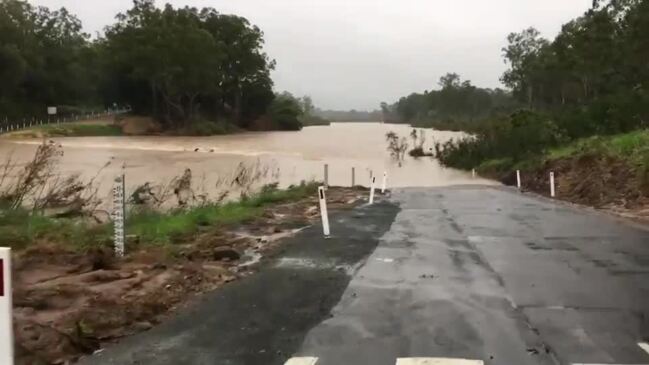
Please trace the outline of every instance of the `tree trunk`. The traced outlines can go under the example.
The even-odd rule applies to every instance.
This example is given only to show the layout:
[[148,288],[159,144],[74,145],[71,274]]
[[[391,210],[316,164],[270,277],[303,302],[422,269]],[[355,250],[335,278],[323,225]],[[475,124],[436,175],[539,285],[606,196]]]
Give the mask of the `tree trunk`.
[[234,103],[234,112],[233,114],[234,120],[237,125],[241,125],[242,105],[242,99],[241,90],[239,85],[237,85]]
[[157,99],[156,84],[155,80],[151,80],[151,87],[152,107],[152,113],[154,117],[158,117],[158,108]]
[[196,98],[199,96],[199,93],[196,93],[192,95],[188,95],[189,100],[188,111],[188,117],[191,121],[192,120],[194,119],[195,109],[194,107]]
[[171,100],[173,99],[164,92],[161,93],[165,101],[165,102],[168,107],[170,106],[174,108],[174,109],[178,111],[180,118],[183,122],[183,123],[186,122],[186,114],[184,109],[182,106],[182,100],[179,101],[181,102],[175,102]]

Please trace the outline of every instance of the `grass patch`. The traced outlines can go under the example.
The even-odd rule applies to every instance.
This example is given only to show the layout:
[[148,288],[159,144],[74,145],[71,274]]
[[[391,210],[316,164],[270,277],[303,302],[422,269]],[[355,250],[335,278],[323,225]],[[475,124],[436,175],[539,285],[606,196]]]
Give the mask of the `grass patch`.
[[187,210],[177,210],[165,213],[149,211],[134,213],[127,220],[127,230],[129,234],[137,235],[144,244],[167,244],[191,236],[201,227],[227,225],[242,223],[258,217],[266,206],[274,204],[295,201],[316,193],[318,184],[310,183],[292,187],[286,190],[278,190],[272,187],[266,188],[258,194],[240,201],[223,204],[209,204]]
[[116,125],[108,124],[80,124],[71,123],[67,124],[50,125],[37,128],[44,133],[44,137],[81,137],[104,136],[119,136],[123,135],[121,127]]
[[0,209],[0,246],[9,247],[17,250],[25,248],[31,244],[40,240],[61,243],[82,249],[109,241],[111,229],[110,225],[89,226],[86,222],[67,219],[55,219],[36,214],[24,209],[8,210]]
[[10,136],[16,138],[37,138],[60,137],[84,137],[107,136],[123,136],[122,127],[111,124],[89,124],[67,123],[63,123],[61,124],[48,125],[40,126],[36,126],[30,129],[12,132]]
[[[127,220],[127,234],[138,236],[142,245],[152,244],[159,245],[169,244],[194,235],[201,227],[214,226],[224,226],[246,222],[261,215],[266,206],[299,200],[317,193],[317,183],[304,183],[284,190],[279,190],[272,186],[264,188],[260,193],[240,201],[223,204],[210,204],[183,210],[175,210],[168,212],[144,211],[130,214]],[[0,246],[10,247],[17,250],[22,249],[40,240],[64,244],[76,249],[82,249],[111,243],[112,224],[92,225],[80,220],[68,219],[56,219],[42,216],[23,209],[13,210],[0,209]]]
[[548,159],[552,160],[577,156],[586,153],[606,153],[616,157],[620,157],[637,162],[644,159],[643,158],[649,151],[649,130],[640,130],[629,133],[610,136],[600,136],[587,138],[578,140],[566,145],[550,150],[547,156]]
[[501,159],[493,159],[485,161],[481,164],[480,164],[476,170],[480,173],[488,176],[494,174],[499,174],[506,171],[510,171],[513,167],[514,163],[513,159],[507,158]]

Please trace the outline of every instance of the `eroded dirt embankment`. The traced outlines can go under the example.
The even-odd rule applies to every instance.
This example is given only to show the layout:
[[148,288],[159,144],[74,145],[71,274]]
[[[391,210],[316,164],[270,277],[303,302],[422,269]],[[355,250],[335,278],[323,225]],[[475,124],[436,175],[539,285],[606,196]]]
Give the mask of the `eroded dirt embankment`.
[[[141,248],[131,253],[123,260],[116,260],[111,251],[98,249],[86,252],[73,251],[55,243],[40,243],[14,256],[14,320],[17,364],[66,364],[81,356],[98,350],[102,342],[109,342],[150,328],[160,322],[172,311],[190,300],[194,294],[215,289],[237,279],[255,273],[255,263],[281,244],[281,239],[319,219],[318,199],[314,196],[297,202],[276,205],[266,209],[263,215],[253,221],[226,229],[217,227],[202,227],[198,239],[180,244]],[[328,193],[330,211],[353,208],[367,194],[362,190],[331,188]]]
[[[550,172],[555,172],[557,198],[563,200],[596,208],[629,218],[649,223],[649,186],[643,182],[644,180],[628,162],[619,158],[600,154],[585,154],[576,156],[548,161],[536,169],[529,171],[522,171],[522,181],[523,189],[547,196],[551,195],[549,178]],[[516,185],[516,176],[515,172],[494,176],[507,185]]]

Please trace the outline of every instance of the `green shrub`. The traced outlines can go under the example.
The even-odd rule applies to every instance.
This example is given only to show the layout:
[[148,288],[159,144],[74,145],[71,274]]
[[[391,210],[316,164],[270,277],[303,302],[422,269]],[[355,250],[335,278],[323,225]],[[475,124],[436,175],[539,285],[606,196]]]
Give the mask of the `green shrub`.
[[46,137],[81,137],[104,136],[118,136],[123,135],[121,127],[110,124],[86,124],[62,123],[62,124],[43,126],[41,128]]
[[165,213],[154,211],[141,211],[131,214],[126,221],[129,234],[137,235],[144,244],[166,244],[192,237],[199,227],[203,226],[226,225],[241,223],[259,216],[266,205],[297,200],[316,193],[318,184],[310,183],[291,187],[285,190],[277,190],[276,185],[267,185],[260,193],[244,199],[240,201],[223,204],[209,204],[184,210],[180,209]]
[[240,130],[235,125],[226,121],[219,121],[215,122],[202,120],[191,122],[189,126],[181,130],[180,134],[184,135],[195,136],[202,136],[221,135],[234,133]]
[[294,98],[286,94],[280,94],[274,99],[269,108],[269,115],[273,124],[277,126],[281,130],[301,130],[303,126],[300,119],[303,114],[303,112],[299,102]]
[[471,169],[489,160],[511,159],[513,163],[540,155],[550,147],[559,143],[563,138],[561,132],[554,122],[547,115],[527,110],[522,110],[512,114],[507,117],[483,121],[477,126],[475,135],[458,141],[450,141],[443,145],[436,145],[437,156],[444,165],[464,169]]

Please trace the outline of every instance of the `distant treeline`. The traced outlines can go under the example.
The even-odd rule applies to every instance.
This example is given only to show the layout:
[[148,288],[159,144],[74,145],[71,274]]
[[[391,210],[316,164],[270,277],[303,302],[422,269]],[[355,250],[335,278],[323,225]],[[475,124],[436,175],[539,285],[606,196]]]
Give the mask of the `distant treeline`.
[[243,17],[222,14],[211,8],[175,7],[168,4],[162,8],[156,7],[153,0],[134,0],[132,9],[116,16],[116,22],[105,29],[105,33],[94,40],[83,32],[80,20],[63,8],[57,11],[33,6],[23,0],[1,0],[0,8],[0,118],[18,118],[42,113],[47,106],[106,107],[116,104],[130,106],[136,113],[153,116],[169,129],[190,129],[197,126],[209,133],[211,123],[230,123],[242,128],[264,127],[295,130],[301,128],[300,116],[305,112],[295,98],[275,95],[270,74],[276,63],[263,52],[263,32]]
[[325,110],[317,109],[313,112],[318,116],[332,121],[341,122],[379,122],[383,120],[383,115],[380,110],[370,111],[362,111],[352,110],[348,111],[334,110]]
[[414,93],[402,98],[393,105],[381,103],[381,110],[387,120],[398,123],[409,123],[416,126],[429,127],[435,126],[440,129],[463,129],[472,122],[511,111],[518,105],[509,92],[501,89],[485,89],[474,86],[469,80],[462,81],[460,75],[453,73],[448,73],[440,78],[439,85],[439,90],[427,90],[422,93]]
[[512,91],[488,90],[475,88],[452,74],[442,78],[440,91],[416,94],[403,98],[393,105],[383,104],[383,111],[404,121],[421,120],[434,124],[446,121],[449,125],[473,132],[475,137],[454,145],[448,145],[439,157],[447,165],[469,169],[489,160],[504,159],[513,163],[526,158],[537,156],[549,148],[583,137],[622,133],[649,127],[649,17],[649,0],[622,0],[596,1],[581,17],[566,23],[554,40],[543,39],[537,30],[530,28],[508,36],[503,55],[509,67],[500,80]]

